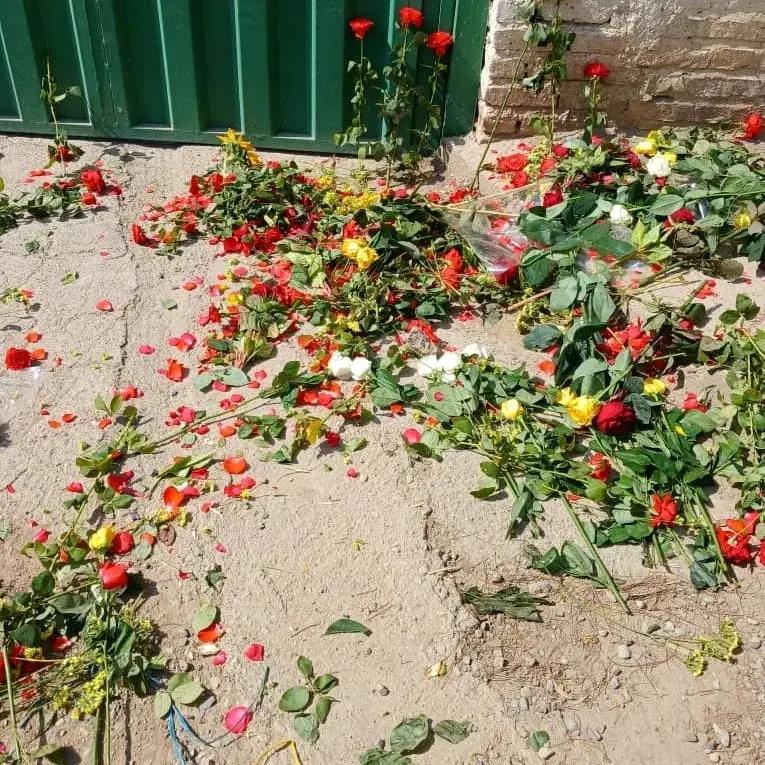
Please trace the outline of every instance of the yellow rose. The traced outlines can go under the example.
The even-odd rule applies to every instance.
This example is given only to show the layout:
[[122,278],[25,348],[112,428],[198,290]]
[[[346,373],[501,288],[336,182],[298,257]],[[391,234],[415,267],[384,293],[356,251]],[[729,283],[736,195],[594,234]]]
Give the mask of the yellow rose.
[[367,270],[378,258],[376,251],[370,247],[364,245],[358,252],[356,256],[356,262],[360,270]]
[[568,413],[571,418],[578,426],[582,427],[590,425],[592,421],[597,414],[601,407],[600,401],[590,396],[577,396],[565,407]]
[[660,130],[652,130],[647,134],[646,139],[652,141],[657,145],[665,143],[665,138],[663,134]]
[[632,150],[637,154],[642,154],[648,156],[654,156],[658,148],[656,141],[650,138],[646,138],[638,143]]
[[359,250],[365,246],[362,240],[348,238],[343,240],[341,247],[341,252],[347,259],[356,260]]
[[565,388],[560,391],[556,400],[560,404],[565,407],[568,407],[571,403],[575,401],[577,397],[570,388]]
[[674,165],[677,161],[677,157],[676,153],[672,152],[664,152],[663,155],[670,165]]
[[95,551],[104,550],[110,547],[116,532],[113,526],[103,526],[92,534],[89,538],[88,543],[90,548]]
[[643,388],[643,393],[647,395],[656,395],[656,396],[664,394],[667,390],[667,386],[664,381],[658,378],[649,378],[644,379]]
[[502,417],[513,422],[523,413],[524,408],[518,400],[513,398],[503,402],[500,409]]
[[735,215],[734,220],[734,224],[736,228],[742,229],[746,229],[751,225],[752,221],[752,217],[747,211],[741,211]]

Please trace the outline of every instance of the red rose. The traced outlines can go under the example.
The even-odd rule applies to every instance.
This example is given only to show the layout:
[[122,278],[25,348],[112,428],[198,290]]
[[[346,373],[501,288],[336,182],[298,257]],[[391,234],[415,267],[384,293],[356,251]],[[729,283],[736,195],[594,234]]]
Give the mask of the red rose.
[[101,566],[98,573],[102,583],[104,590],[122,589],[128,585],[128,576],[126,566],[116,563],[107,562]]
[[516,172],[524,169],[528,163],[528,159],[527,155],[520,153],[516,153],[499,157],[498,158],[496,163],[497,171],[504,174],[505,173]]
[[128,531],[121,531],[116,533],[111,543],[110,550],[114,555],[124,555],[130,552],[134,546],[133,535]]
[[634,429],[636,422],[636,415],[633,409],[629,406],[618,400],[611,400],[602,406],[597,415],[595,422],[596,429],[608,435],[615,435],[619,436],[628,434]]
[[106,193],[107,189],[105,181],[100,171],[96,169],[89,169],[81,171],[81,181],[91,193],[102,194]]
[[414,8],[407,6],[400,8],[399,15],[399,22],[401,27],[405,29],[412,28],[421,29],[425,20],[422,12]]
[[131,234],[134,242],[138,245],[144,246],[148,246],[151,242],[151,241],[143,229],[139,225],[134,223],[131,227]]
[[610,72],[609,68],[601,62],[597,61],[592,61],[585,65],[584,70],[584,76],[588,78],[592,78],[604,80],[609,76]]
[[454,40],[453,36],[449,33],[444,31],[437,31],[432,33],[428,36],[426,44],[434,53],[436,57],[441,58],[445,56],[453,44]]
[[763,117],[758,113],[751,113],[746,119],[744,123],[744,138],[751,141],[756,140],[763,128]]
[[555,144],[552,148],[552,152],[556,157],[563,158],[567,157],[569,153],[569,149],[561,144]]
[[670,215],[665,222],[665,229],[681,223],[692,224],[695,222],[696,218],[692,210],[686,207],[683,207]]
[[749,547],[749,536],[737,534],[737,533],[716,527],[715,533],[720,549],[725,560],[735,565],[749,565],[753,559],[752,553]]
[[559,187],[555,186],[543,196],[543,206],[546,208],[551,207],[560,203],[563,201],[563,195],[562,191]]
[[530,177],[525,171],[521,170],[513,174],[511,179],[511,183],[512,187],[516,188],[520,188],[525,186],[530,183]]
[[667,494],[654,494],[651,499],[652,505],[652,510],[651,527],[656,528],[662,525],[671,525],[675,520],[677,513],[677,503],[671,495]]
[[612,474],[612,466],[609,460],[601,453],[596,452],[589,458],[589,463],[592,467],[591,476],[597,480],[607,482]]
[[32,358],[31,354],[28,350],[21,348],[10,347],[6,350],[5,357],[5,365],[8,370],[17,371],[25,370],[31,366],[32,362]]
[[374,22],[372,20],[365,18],[356,18],[349,21],[349,26],[354,35],[358,40],[362,40],[374,26]]

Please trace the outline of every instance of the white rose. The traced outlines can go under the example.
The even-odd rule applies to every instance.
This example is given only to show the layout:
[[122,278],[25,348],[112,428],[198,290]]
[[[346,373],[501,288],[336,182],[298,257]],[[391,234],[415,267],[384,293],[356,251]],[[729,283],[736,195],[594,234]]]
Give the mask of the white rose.
[[437,357],[435,354],[430,354],[421,358],[418,363],[417,372],[421,377],[429,377],[439,370],[439,365]]
[[491,355],[485,346],[474,343],[464,347],[461,352],[461,357],[466,358],[476,356],[482,359],[488,359]]
[[632,223],[632,216],[624,206],[619,204],[614,204],[611,209],[610,214],[610,222],[615,225],[628,226]]
[[440,358],[438,363],[439,367],[443,372],[450,373],[454,372],[462,363],[462,358],[461,354],[454,352],[445,352]]
[[352,376],[352,359],[336,350],[331,356],[328,363],[328,370],[333,376],[340,380],[350,380]]
[[646,169],[648,173],[655,177],[667,177],[671,171],[671,167],[669,162],[663,154],[657,154],[646,162]]
[[356,357],[352,360],[350,369],[353,381],[359,381],[363,380],[371,369],[371,363],[366,357]]

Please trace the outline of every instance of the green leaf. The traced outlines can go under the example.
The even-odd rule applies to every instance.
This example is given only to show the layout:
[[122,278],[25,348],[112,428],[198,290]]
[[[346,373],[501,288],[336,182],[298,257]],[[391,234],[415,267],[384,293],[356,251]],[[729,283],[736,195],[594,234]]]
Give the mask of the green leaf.
[[52,594],[55,586],[55,579],[53,575],[50,571],[44,570],[33,578],[31,585],[32,590],[35,595],[39,597],[46,597]]
[[657,217],[663,217],[668,216],[680,209],[684,205],[684,201],[681,196],[672,194],[660,194],[648,208],[648,213]]
[[293,719],[293,727],[299,737],[304,740],[312,744],[316,743],[319,737],[319,721],[315,716],[307,714],[297,714]]
[[310,690],[304,686],[296,686],[287,690],[282,696],[278,704],[279,708],[283,711],[290,712],[299,712],[306,708],[310,702],[311,696]]
[[467,738],[472,731],[473,727],[470,721],[464,721],[444,720],[433,726],[433,731],[435,735],[453,744],[459,743]]
[[534,327],[531,332],[523,337],[523,344],[526,349],[533,350],[544,350],[560,342],[562,335],[558,327],[551,324],[541,324]]
[[361,755],[359,761],[361,765],[412,765],[412,760],[408,757],[395,752],[385,752],[377,747],[367,751]]
[[226,579],[226,577],[222,570],[220,565],[216,564],[213,568],[207,571],[205,578],[206,583],[212,588],[216,588],[220,583]]
[[69,285],[75,282],[78,278],[78,272],[76,271],[67,272],[62,278],[60,282],[64,285]]
[[55,765],[65,765],[71,761],[66,749],[55,743],[49,743],[32,752],[29,752],[28,756],[31,762],[36,762],[40,760],[44,760]]
[[192,627],[195,632],[198,632],[208,627],[215,622],[218,615],[218,610],[216,606],[212,604],[206,604],[197,611],[192,620]]
[[314,710],[314,714],[317,720],[320,724],[324,724],[326,721],[332,705],[332,699],[326,697],[322,697],[317,702]]
[[608,370],[608,364],[604,361],[594,358],[588,358],[581,363],[575,370],[572,375],[572,380],[574,380],[604,372]]
[[220,380],[227,385],[234,387],[239,387],[247,385],[249,383],[249,379],[244,371],[238,368],[232,367],[227,367],[220,377]]
[[41,640],[41,633],[40,629],[36,624],[30,623],[24,623],[10,633],[10,637],[16,642],[25,647],[39,647]]
[[413,752],[427,740],[430,734],[430,721],[426,715],[420,715],[419,716],[406,719],[394,728],[390,735],[390,747],[393,752],[402,753],[409,753]]
[[554,312],[560,312],[570,307],[576,299],[579,289],[579,280],[574,276],[564,276],[556,284],[550,296],[550,310]]
[[350,619],[342,618],[332,623],[326,630],[325,635],[329,635],[349,633],[359,633],[367,636],[371,635],[371,630],[359,622]]
[[301,655],[297,660],[297,664],[298,668],[301,673],[306,679],[311,680],[314,678],[314,668],[312,662],[307,658]]
[[165,717],[171,709],[172,703],[172,697],[167,691],[158,691],[154,698],[154,710],[155,716],[161,719]]
[[533,750],[537,752],[549,743],[550,739],[549,734],[543,730],[539,730],[532,733],[527,740],[528,746]]
[[339,683],[338,679],[333,675],[327,673],[316,678],[314,685],[317,691],[323,694],[327,693]]
[[171,693],[172,699],[178,703],[186,705],[191,705],[195,703],[204,692],[204,687],[197,681],[191,680],[173,689]]

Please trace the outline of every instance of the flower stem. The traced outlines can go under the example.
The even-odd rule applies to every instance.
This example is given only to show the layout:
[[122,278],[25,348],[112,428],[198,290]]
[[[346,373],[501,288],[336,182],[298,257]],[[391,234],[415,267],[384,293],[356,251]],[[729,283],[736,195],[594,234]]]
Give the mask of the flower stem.
[[631,611],[619,588],[605,564],[597,549],[588,535],[577,513],[566,496],[561,494],[561,499],[568,514],[588,550],[593,557],[598,570],[606,587],[613,596],[617,602],[627,614],[631,614]]
[[13,687],[10,663],[8,656],[7,645],[3,641],[2,650],[2,654],[8,700],[10,724],[12,732],[16,754],[16,756],[20,764],[23,760],[23,747],[19,736],[17,723],[15,702],[13,692]]
[[517,81],[521,66],[529,49],[529,41],[527,40],[518,58],[508,91],[505,96],[493,124],[488,140],[478,164],[470,186],[470,191],[480,187],[480,174],[498,130],[504,111],[507,107]]

